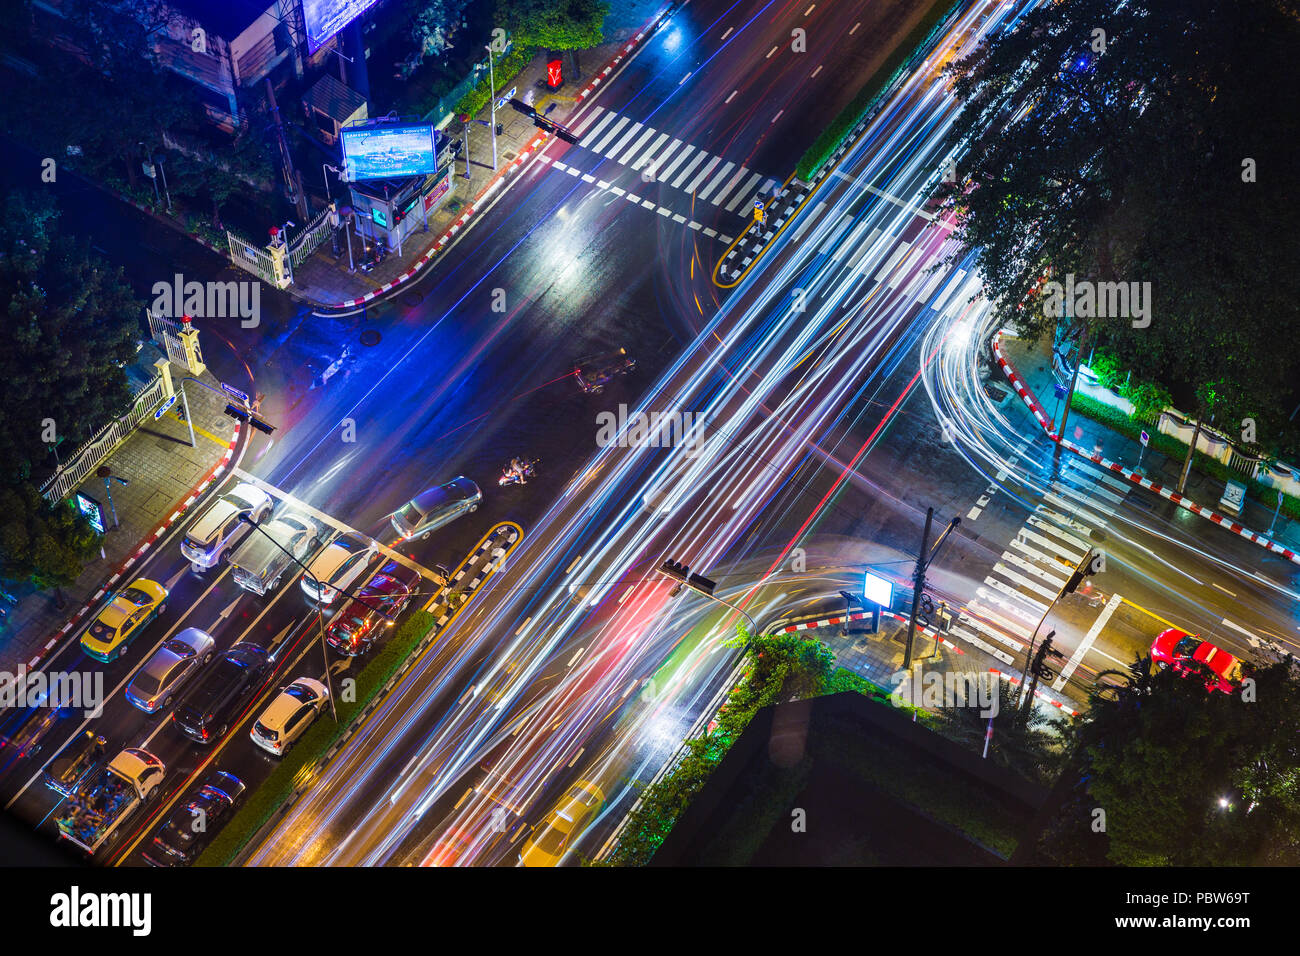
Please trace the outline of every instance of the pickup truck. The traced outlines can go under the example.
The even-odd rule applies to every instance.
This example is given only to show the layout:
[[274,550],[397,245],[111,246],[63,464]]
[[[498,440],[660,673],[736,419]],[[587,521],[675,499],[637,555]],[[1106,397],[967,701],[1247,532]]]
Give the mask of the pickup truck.
[[294,513],[285,513],[259,525],[242,543],[229,559],[233,578],[240,587],[259,595],[265,595],[277,589],[293,559],[306,563],[320,546],[319,529],[310,518]]
[[90,730],[86,730],[70,741],[53,759],[44,772],[43,777],[46,786],[65,797],[70,797],[90,774],[104,766],[106,740]]
[[65,839],[92,855],[107,842],[121,824],[130,818],[137,809],[155,793],[164,776],[165,768],[161,760],[149,752],[136,748],[126,748],[99,772],[91,775],[68,798],[57,819],[60,838]]

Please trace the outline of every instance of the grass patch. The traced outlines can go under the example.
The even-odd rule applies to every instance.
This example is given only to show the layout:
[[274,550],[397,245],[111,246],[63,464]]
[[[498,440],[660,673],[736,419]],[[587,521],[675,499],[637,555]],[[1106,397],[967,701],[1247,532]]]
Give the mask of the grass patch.
[[796,168],[796,177],[807,182],[836,150],[854,127],[872,109],[883,92],[907,67],[914,54],[927,45],[932,35],[952,11],[961,5],[962,0],[935,0],[920,22],[900,42],[854,98],[833,120],[802,156]]
[[[535,48],[519,46],[512,49],[504,56],[494,62],[493,71],[500,79],[496,81],[496,93],[509,86],[532,59],[537,52]],[[489,89],[491,85],[491,73],[483,76],[477,85],[467,93],[457,104],[454,111],[458,115],[466,115],[473,117],[490,102],[493,96]]]
[[[1076,391],[1071,402],[1071,409],[1098,423],[1133,440],[1140,440],[1140,432],[1146,427],[1150,438],[1149,447],[1180,463],[1186,458],[1188,446],[1172,436],[1161,433],[1154,427],[1132,418],[1121,410]],[[1197,450],[1191,467],[1199,472],[1224,481],[1235,481],[1246,485],[1248,497],[1270,509],[1276,506],[1276,489],[1246,476]],[[1283,493],[1282,514],[1295,520],[1300,520],[1300,499]]]
[[290,797],[301,782],[316,772],[318,763],[363,709],[398,670],[431,629],[436,619],[431,613],[420,610],[402,624],[356,677],[356,699],[350,702],[336,701],[339,719],[336,723],[326,714],[322,715],[259,786],[252,789],[242,806],[195,862],[195,866],[226,866],[234,859],[252,837]]

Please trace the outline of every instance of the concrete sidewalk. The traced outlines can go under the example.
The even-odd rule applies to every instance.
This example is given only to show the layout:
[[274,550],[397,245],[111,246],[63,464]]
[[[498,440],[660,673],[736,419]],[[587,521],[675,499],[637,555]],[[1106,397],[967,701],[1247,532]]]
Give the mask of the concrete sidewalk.
[[[1172,458],[1150,447],[1143,454],[1140,442],[1118,433],[1072,409],[1066,425],[1065,439],[1087,452],[1128,469],[1136,469],[1140,460],[1142,478],[1166,489],[1176,487],[1184,464],[1182,458]],[[1051,366],[1051,344],[1045,340],[1034,342],[1003,336],[1001,346],[1007,361],[1027,387],[1037,398],[1049,422],[1059,423],[1062,400],[1054,391],[1056,381]],[[1182,495],[1209,510],[1215,509],[1224,489],[1223,479],[1198,472],[1194,463]],[[1248,496],[1239,516],[1233,522],[1263,534],[1273,520],[1274,509]],[[1300,552],[1300,523],[1279,515],[1270,539],[1291,552]],[[1042,429],[1026,408],[1025,413],[1026,428]],[[1023,403],[1013,397],[1014,404],[1024,409]]]
[[[397,289],[420,274],[502,185],[501,181],[536,150],[542,136],[529,118],[508,107],[495,113],[503,132],[497,136],[497,168],[493,170],[489,105],[469,122],[468,147],[454,164],[451,195],[428,219],[427,228],[409,235],[399,255],[395,249],[368,273],[349,272],[346,245],[341,236],[338,257],[328,241],[294,271],[294,283],[285,291],[319,309],[355,308]],[[580,53],[581,79],[567,81],[554,95],[545,88],[546,58],[539,53],[516,78],[496,77],[505,91],[517,87],[520,100],[528,90],[536,93],[535,107],[541,114],[554,104],[547,118],[562,124],[611,72],[613,61],[624,62],[634,48],[652,35],[654,27],[672,8],[662,0],[622,0],[613,4],[605,25],[606,43]],[[464,140],[464,126],[457,118],[443,132],[456,140]],[[354,263],[362,257],[361,241],[353,236]]]
[[[100,557],[89,562],[73,585],[57,590],[37,591],[28,583],[14,590],[20,602],[10,610],[8,624],[0,634],[0,671],[14,672],[20,664],[35,665],[65,636],[83,623],[105,591],[132,580],[130,565],[136,564],[162,532],[194,505],[223,461],[230,462],[239,432],[236,423],[224,414],[225,399],[207,390],[188,386],[186,392],[195,431],[196,448],[189,445],[189,427],[179,418],[180,400],[157,422],[148,417],[104,462],[114,475],[128,480],[127,486],[113,481],[111,492],[118,523],[115,527],[104,481],[91,473],[77,489],[98,501],[103,509],[106,528]],[[208,372],[200,379],[215,388],[217,380]]]

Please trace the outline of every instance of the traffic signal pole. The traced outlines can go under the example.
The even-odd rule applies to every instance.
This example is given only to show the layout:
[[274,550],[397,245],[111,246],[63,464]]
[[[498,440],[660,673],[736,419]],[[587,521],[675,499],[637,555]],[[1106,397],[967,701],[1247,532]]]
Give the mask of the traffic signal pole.
[[933,507],[928,507],[920,548],[914,572],[914,585],[912,605],[909,621],[904,653],[903,669],[906,670],[911,667],[913,643],[919,607],[925,584],[926,558],[934,511]]
[[[1019,709],[1021,705],[1021,694],[1032,670],[1037,670],[1037,663],[1034,659],[1034,651],[1037,635],[1052,610],[1064,595],[1074,592],[1083,579],[1091,573],[1093,564],[1098,554],[1090,549],[1080,560],[1069,577],[1063,584],[1042,615],[1031,636],[1028,647],[1026,668],[1015,701],[1015,708]],[[1029,699],[1032,707],[1032,692]]]

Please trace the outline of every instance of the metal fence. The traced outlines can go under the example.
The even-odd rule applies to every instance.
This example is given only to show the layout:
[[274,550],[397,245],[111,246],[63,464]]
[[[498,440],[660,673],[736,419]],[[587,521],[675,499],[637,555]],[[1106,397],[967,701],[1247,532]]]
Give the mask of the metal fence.
[[330,235],[333,228],[330,218],[330,210],[327,206],[298,236],[289,243],[291,264],[295,267],[300,266]]
[[173,319],[157,315],[150,309],[146,309],[152,341],[163,347],[169,362],[181,368],[188,368],[189,362],[184,345],[179,338],[180,324]]
[[59,501],[66,497],[134,431],[135,427],[161,403],[166,395],[162,376],[156,376],[136,394],[131,409],[105,427],[96,435],[80,447],[40,489],[41,496],[50,501]]
[[265,247],[256,245],[232,232],[227,230],[229,257],[232,263],[254,274],[273,287],[280,288],[271,256]]

